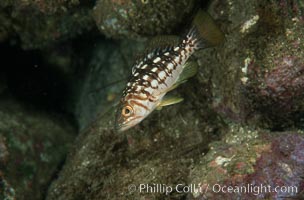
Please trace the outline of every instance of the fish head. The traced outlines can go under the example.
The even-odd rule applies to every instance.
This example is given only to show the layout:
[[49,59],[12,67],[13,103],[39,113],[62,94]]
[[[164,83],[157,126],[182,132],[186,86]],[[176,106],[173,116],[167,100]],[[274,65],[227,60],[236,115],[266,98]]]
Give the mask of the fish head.
[[115,129],[119,132],[121,132],[126,130],[138,124],[139,123],[152,112],[151,111],[145,103],[145,102],[138,103],[134,100],[133,102],[132,99],[126,102],[121,101],[120,105],[118,107],[116,114],[115,125]]

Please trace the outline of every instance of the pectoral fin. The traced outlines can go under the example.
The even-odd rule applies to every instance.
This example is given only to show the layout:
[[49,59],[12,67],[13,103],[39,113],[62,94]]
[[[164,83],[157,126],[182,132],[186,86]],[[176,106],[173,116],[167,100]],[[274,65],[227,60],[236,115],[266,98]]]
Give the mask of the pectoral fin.
[[180,102],[183,101],[183,98],[174,96],[171,96],[167,95],[169,96],[165,96],[159,104],[156,109],[159,110],[163,109],[162,108],[162,107],[175,104]]
[[188,63],[187,61],[183,67],[183,70],[175,84],[174,83],[173,88],[175,88],[179,85],[185,82],[190,78],[197,74],[198,69],[198,65],[196,61],[188,61]]
[[181,84],[186,82],[187,80],[195,75],[197,75],[196,74],[198,70],[198,65],[196,61],[188,61],[184,64],[182,73],[180,74],[178,79],[175,84],[166,91],[166,93],[171,91],[178,87]]

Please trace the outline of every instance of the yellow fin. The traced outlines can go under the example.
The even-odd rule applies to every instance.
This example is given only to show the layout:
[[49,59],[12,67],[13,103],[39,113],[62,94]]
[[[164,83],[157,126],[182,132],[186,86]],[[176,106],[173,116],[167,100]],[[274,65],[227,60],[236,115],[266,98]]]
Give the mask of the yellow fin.
[[207,47],[214,46],[218,45],[223,42],[225,37],[223,33],[215,23],[211,16],[206,12],[202,10],[199,10],[195,16],[193,22],[192,20],[192,25],[196,32],[197,32],[199,39],[201,39],[203,44],[201,45],[206,48]]
[[183,98],[174,96],[166,95],[168,96],[165,96],[159,104],[156,109],[159,110],[161,110],[162,107],[175,104],[177,103],[181,103],[179,102],[183,101]]
[[176,87],[185,82],[190,78],[196,75],[198,71],[198,65],[196,61],[194,61],[190,60],[185,63],[183,67],[183,70],[179,76],[178,80],[176,82],[173,86],[171,90],[175,89]]
[[168,89],[164,92],[167,93],[173,90],[179,86],[180,85],[174,84],[172,87],[168,88],[166,88]]
[[196,75],[198,70],[198,65],[196,61],[190,60],[186,62],[183,67],[183,70],[179,76],[179,77],[175,84],[171,87],[166,90],[166,93],[171,91],[178,87],[180,85],[184,83],[190,78]]

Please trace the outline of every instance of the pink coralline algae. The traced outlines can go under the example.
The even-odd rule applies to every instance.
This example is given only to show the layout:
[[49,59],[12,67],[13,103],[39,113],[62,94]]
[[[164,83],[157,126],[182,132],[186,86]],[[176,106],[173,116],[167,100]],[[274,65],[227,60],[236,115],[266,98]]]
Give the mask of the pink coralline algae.
[[255,173],[250,175],[246,178],[246,182],[252,184],[257,185],[261,185],[266,186],[271,189],[269,193],[267,190],[265,191],[256,196],[260,199],[279,199],[294,198],[298,197],[303,193],[304,179],[304,154],[303,150],[304,146],[304,140],[303,136],[292,133],[290,134],[284,134],[275,139],[272,143],[270,151],[262,154],[260,158],[256,163],[255,169]]
[[265,75],[263,85],[264,83],[264,88],[261,88],[260,93],[263,96],[271,98],[275,101],[281,103],[282,107],[289,108],[297,97],[303,96],[304,88],[304,64],[299,62],[296,58],[291,57],[287,57],[282,59],[281,65],[271,71]]
[[[237,154],[227,160],[229,163],[219,166],[219,162],[215,160],[210,162],[209,165],[210,169],[217,169],[214,174],[214,170],[211,174],[214,179],[210,178],[211,176],[200,177],[202,178],[199,180],[205,180],[208,182],[208,186],[201,184],[200,185],[203,192],[196,199],[200,200],[211,199],[226,199],[232,200],[239,199],[243,200],[268,199],[276,200],[295,199],[303,199],[304,185],[304,154],[303,150],[304,146],[304,135],[288,132],[281,134],[279,132],[275,139],[273,133],[262,137],[264,141],[269,141],[255,150],[257,156],[255,161],[252,166],[251,166],[239,160],[243,155]],[[230,153],[234,147],[227,148]],[[242,172],[247,168],[247,174]],[[246,158],[253,161],[251,157]],[[228,169],[223,171],[223,167]],[[207,186],[210,190],[205,190]]]
[[253,62],[248,66],[248,73],[249,81],[246,85],[247,90],[246,94],[254,109],[260,111],[267,118],[277,122],[276,124],[280,124],[283,120],[285,125],[289,123],[286,121],[299,121],[304,110],[304,104],[303,100],[304,96],[304,63],[299,58],[292,56],[286,56],[274,63],[275,67],[266,72]]

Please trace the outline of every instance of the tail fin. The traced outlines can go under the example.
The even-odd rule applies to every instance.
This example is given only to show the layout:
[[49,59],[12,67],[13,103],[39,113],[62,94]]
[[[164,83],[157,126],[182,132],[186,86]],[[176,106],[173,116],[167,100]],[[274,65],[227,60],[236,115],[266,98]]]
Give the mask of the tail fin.
[[214,21],[208,13],[201,10],[199,10],[194,19],[192,22],[192,27],[188,33],[187,36],[187,40],[192,40],[191,43],[194,43],[195,47],[199,49],[205,48],[218,45],[223,42],[224,38],[225,38],[223,33],[217,26]]

